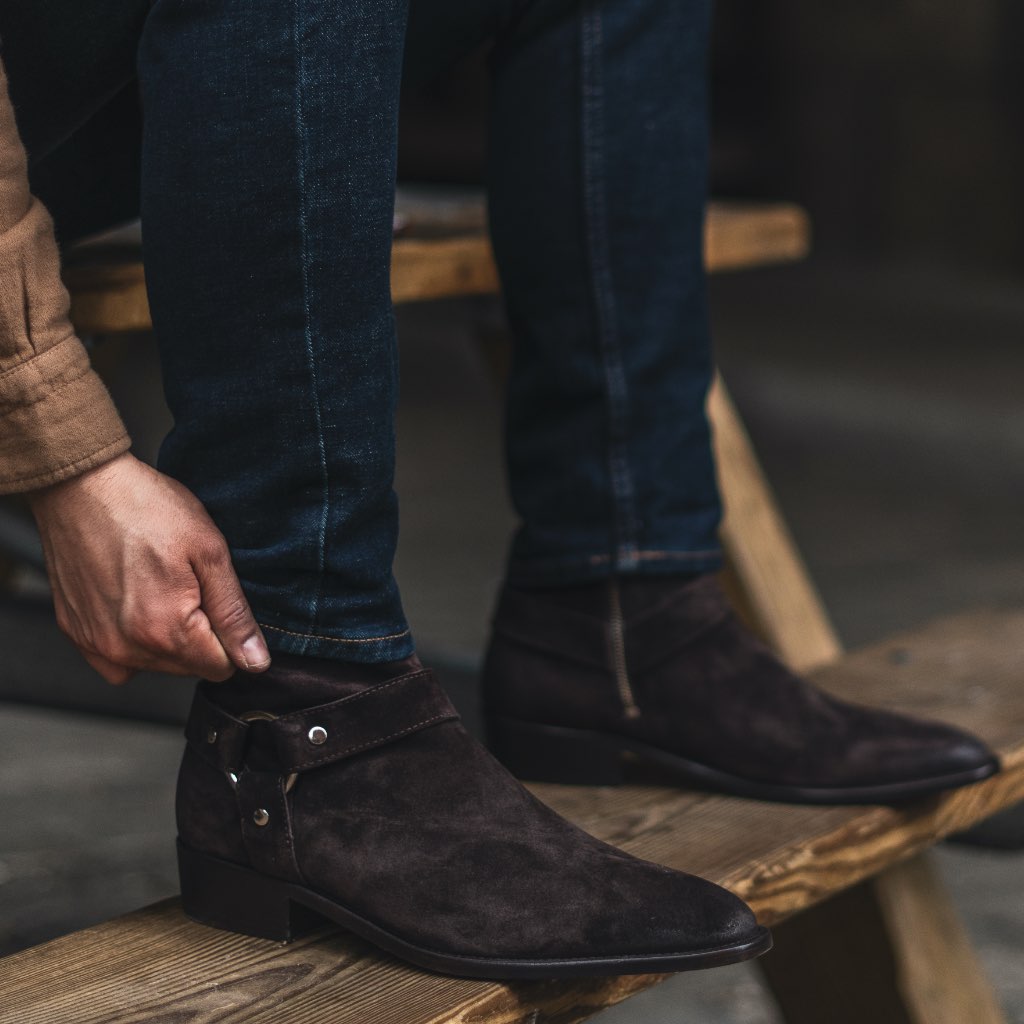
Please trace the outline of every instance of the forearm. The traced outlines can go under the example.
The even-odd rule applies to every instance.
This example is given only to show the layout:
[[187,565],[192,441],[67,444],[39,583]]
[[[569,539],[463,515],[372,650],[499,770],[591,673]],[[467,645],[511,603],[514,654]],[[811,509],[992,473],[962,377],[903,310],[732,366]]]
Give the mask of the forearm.
[[84,472],[126,451],[129,445],[128,435],[104,385],[91,368],[87,354],[69,322],[69,299],[61,281],[59,253],[48,213],[29,192],[26,155],[17,132],[5,75],[0,64],[0,493],[33,490]]

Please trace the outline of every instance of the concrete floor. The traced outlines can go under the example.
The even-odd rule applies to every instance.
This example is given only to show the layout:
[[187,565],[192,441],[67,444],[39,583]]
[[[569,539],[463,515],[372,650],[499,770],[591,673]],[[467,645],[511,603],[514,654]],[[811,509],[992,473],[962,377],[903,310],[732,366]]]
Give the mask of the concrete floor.
[[[861,644],[943,613],[981,604],[1020,604],[1024,598],[1024,479],[1017,470],[1024,438],[1018,383],[1024,376],[1024,287],[974,286],[936,274],[828,272],[809,266],[715,280],[713,294],[720,360],[814,575],[846,643]],[[174,891],[172,793],[180,742],[178,728],[8,704],[0,714],[0,951],[18,948],[144,904]],[[399,430],[403,532],[397,571],[420,648],[455,668],[459,703],[472,715],[471,671],[479,657],[512,518],[507,506],[500,457],[500,418],[488,372],[471,338],[471,321],[489,310],[451,305],[402,312],[403,393]],[[0,609],[0,640],[6,653],[0,695],[176,719],[188,698],[182,683],[151,678],[124,694],[104,688],[61,647],[45,614],[24,600]],[[946,846],[939,859],[1012,1024],[1024,1024],[1024,856]],[[599,1017],[606,1024],[773,1024],[778,1020],[750,966],[682,976]],[[137,383],[132,386],[140,437],[159,431],[152,404]],[[143,346],[132,352],[133,374],[144,372],[152,359]]]

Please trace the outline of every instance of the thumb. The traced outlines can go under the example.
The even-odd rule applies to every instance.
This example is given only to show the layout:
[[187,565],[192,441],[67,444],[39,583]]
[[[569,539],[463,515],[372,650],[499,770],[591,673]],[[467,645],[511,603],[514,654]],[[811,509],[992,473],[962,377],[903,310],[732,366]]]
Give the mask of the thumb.
[[230,560],[226,545],[220,545],[216,551],[196,563],[194,569],[200,590],[200,605],[226,654],[237,668],[251,672],[258,672],[270,667],[270,653],[264,638],[253,616]]

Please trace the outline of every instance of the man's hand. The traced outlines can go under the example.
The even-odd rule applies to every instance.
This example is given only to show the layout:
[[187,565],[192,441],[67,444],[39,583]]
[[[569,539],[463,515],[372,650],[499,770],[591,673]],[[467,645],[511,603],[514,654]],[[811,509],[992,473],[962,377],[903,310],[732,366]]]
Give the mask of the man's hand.
[[198,500],[185,487],[127,454],[75,478],[29,495],[44,548],[58,623],[94,669],[112,684],[125,683],[139,668],[224,681],[237,668],[257,672],[269,667],[270,655],[233,570],[226,542]]

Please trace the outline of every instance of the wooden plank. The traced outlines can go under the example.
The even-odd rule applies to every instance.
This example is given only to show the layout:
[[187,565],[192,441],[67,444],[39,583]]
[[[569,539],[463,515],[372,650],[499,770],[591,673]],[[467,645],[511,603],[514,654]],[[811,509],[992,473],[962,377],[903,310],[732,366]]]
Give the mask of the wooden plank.
[[414,238],[397,238],[392,248],[392,297],[395,304],[469,295],[496,294],[499,290],[499,281],[489,241],[485,235],[467,236],[448,239],[421,240]]
[[142,263],[134,262],[66,265],[63,280],[71,296],[71,319],[78,334],[87,335],[142,332],[153,330]]
[[139,1024],[143,1022],[281,1024],[520,1024],[534,1020],[532,1006],[545,1006],[545,1023],[573,1024],[655,982],[654,977],[600,979],[572,986],[535,981],[503,985],[446,978],[414,970],[398,962],[376,956],[368,946],[344,933],[326,930],[287,946],[218,933],[185,920],[172,900],[39,948],[31,961],[22,953],[1,963],[4,968],[18,960],[19,973],[3,980],[2,1024],[53,1024],[59,1020],[85,1024]]
[[795,204],[712,203],[709,208],[705,244],[705,260],[709,270],[720,272],[803,260],[809,253],[811,244],[811,226],[807,212]]
[[[903,808],[784,806],[636,784],[610,790],[538,785],[537,794],[590,831],[634,853],[712,878],[748,898],[766,923],[778,923],[932,844],[936,840],[1024,797],[1024,612],[990,612],[954,618],[843,659],[813,675],[825,688],[848,697],[940,716],[976,731],[999,749],[1007,768],[988,781]],[[0,961],[0,1023],[45,1024],[68,1018],[79,1024],[181,1020],[297,1024],[318,1022],[394,1024],[577,1022],[661,979],[649,976],[576,983],[501,984],[448,979],[418,971],[381,956],[342,932],[326,932],[288,947],[211,930],[186,922],[173,900]]]
[[[397,205],[399,220],[405,225],[394,244],[392,254],[392,296],[396,304],[462,295],[493,294],[499,290],[499,280],[486,230],[483,200],[479,197],[461,201],[451,198],[432,206],[428,199],[400,199]],[[78,332],[85,334],[103,334],[151,330],[151,322],[137,237],[124,229],[70,250],[63,275],[71,296],[71,316]],[[793,204],[757,204],[711,203],[708,213],[705,244],[708,269],[714,272],[793,261],[804,257],[810,244],[807,215]]]

